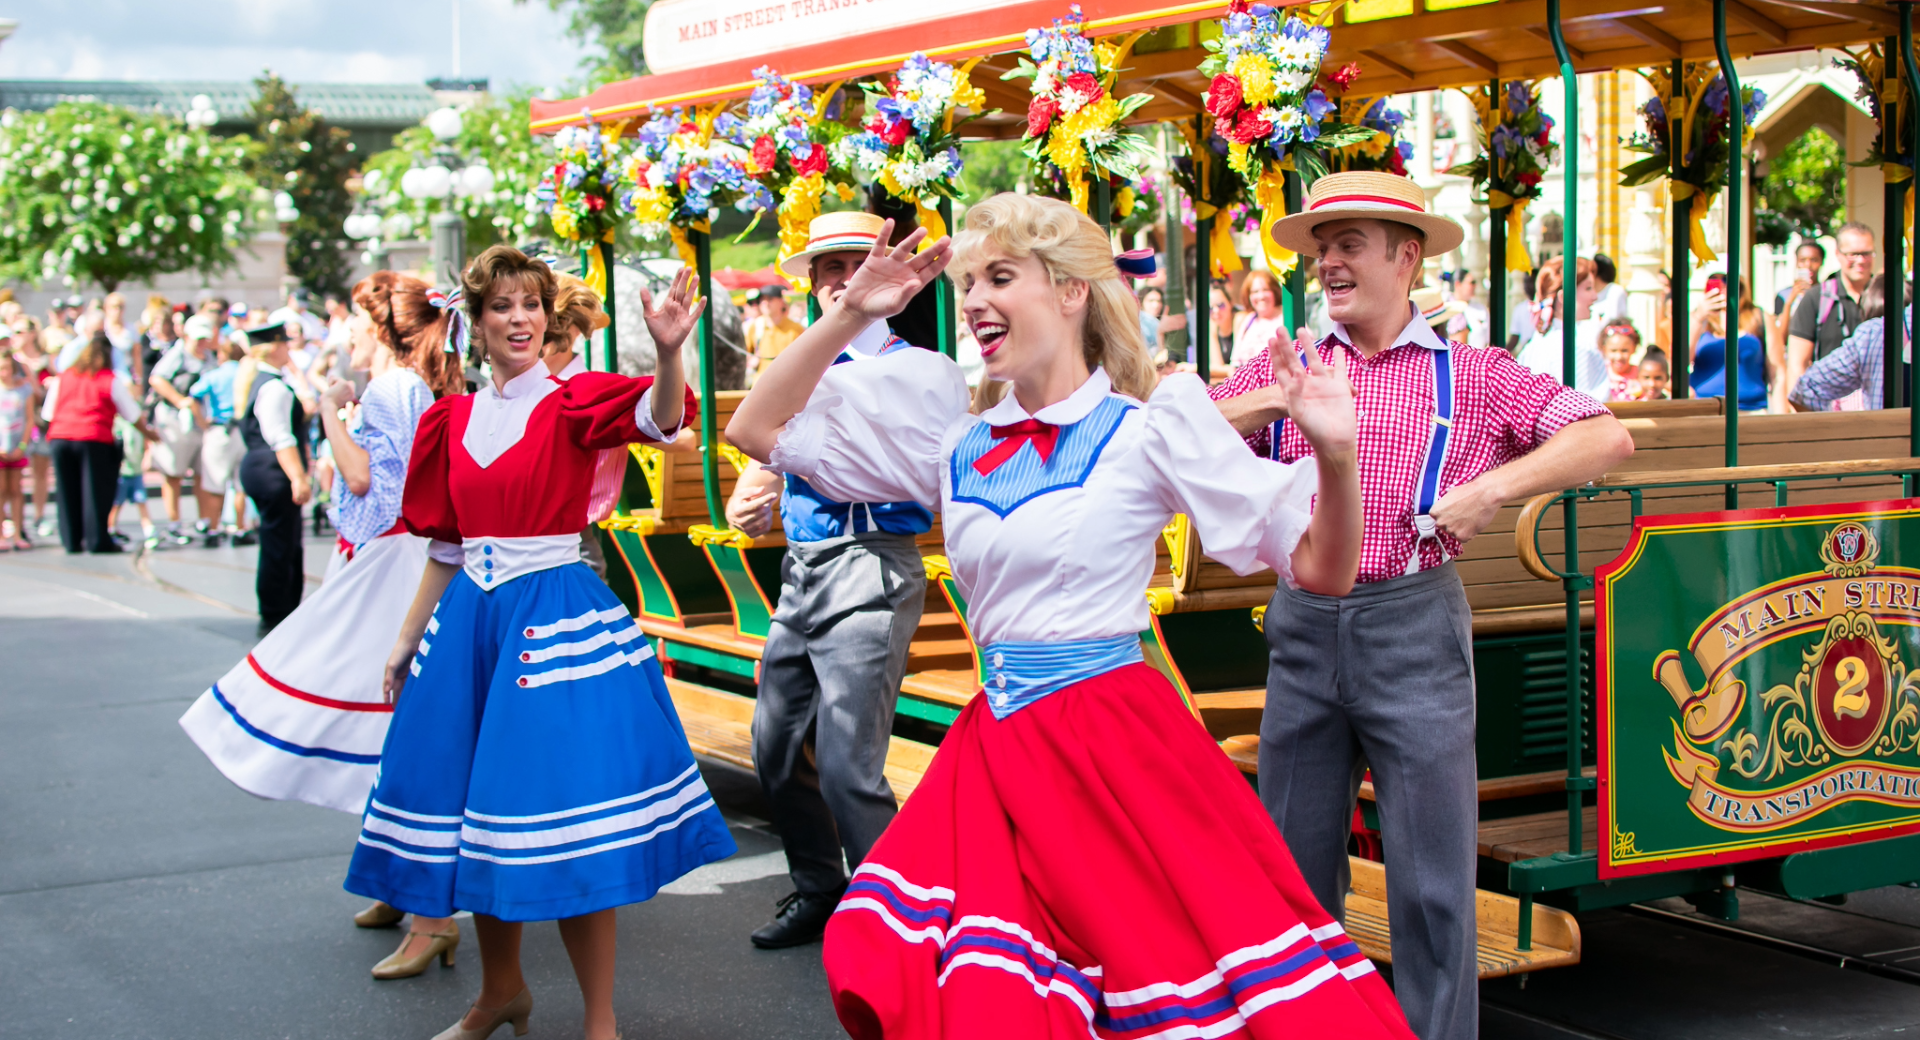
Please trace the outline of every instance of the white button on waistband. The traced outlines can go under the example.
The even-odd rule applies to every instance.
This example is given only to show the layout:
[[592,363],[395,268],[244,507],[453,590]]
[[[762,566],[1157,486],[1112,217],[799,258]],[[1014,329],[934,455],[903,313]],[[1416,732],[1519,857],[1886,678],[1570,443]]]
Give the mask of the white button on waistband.
[[1004,690],[1007,685],[1007,678],[1004,673],[999,673],[994,676],[994,681],[998,688]]
[[991,661],[992,666],[997,669],[1004,667],[1004,657],[1002,653],[997,652],[993,654]]

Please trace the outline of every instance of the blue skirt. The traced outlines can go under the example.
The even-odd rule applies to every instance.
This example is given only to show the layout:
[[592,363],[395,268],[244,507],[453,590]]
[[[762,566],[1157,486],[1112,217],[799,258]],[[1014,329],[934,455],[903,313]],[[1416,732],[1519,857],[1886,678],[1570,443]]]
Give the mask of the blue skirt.
[[381,765],[345,884],[348,890],[424,916],[445,917],[463,909],[515,922],[567,918],[649,899],[662,886],[703,864],[726,858],[737,849],[699,773],[649,643],[611,592],[580,562],[525,575],[487,592],[461,572],[436,607],[391,721]]

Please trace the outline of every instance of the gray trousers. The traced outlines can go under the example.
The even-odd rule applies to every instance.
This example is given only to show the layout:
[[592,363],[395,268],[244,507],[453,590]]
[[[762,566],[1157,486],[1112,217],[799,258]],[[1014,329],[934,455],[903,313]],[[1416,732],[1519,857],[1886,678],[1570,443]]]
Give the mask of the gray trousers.
[[1259,754],[1259,791],[1312,891],[1326,909],[1341,920],[1350,879],[1347,842],[1362,772],[1371,767],[1384,845],[1395,992],[1414,1032],[1424,1040],[1473,1040],[1478,1034],[1475,891],[1477,802],[1471,614],[1453,564],[1409,576],[1362,585],[1338,600],[1279,586],[1265,615],[1271,666]]
[[912,536],[873,532],[808,543],[790,543],[782,565],[781,596],[762,655],[752,733],[755,764],[798,892],[833,895],[846,885],[845,864],[859,865],[897,812],[895,798],[883,771],[894,713],[911,640],[923,611],[927,583],[923,562]]

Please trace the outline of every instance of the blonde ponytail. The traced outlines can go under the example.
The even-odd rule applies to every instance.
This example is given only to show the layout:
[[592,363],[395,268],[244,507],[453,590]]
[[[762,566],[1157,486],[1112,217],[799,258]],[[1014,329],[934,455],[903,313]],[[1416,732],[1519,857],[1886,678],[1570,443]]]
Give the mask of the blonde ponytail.
[[[1054,285],[1076,278],[1089,286],[1088,304],[1082,335],[1082,348],[1089,368],[1104,368],[1116,392],[1144,401],[1150,396],[1158,381],[1158,372],[1140,330],[1136,300],[1115,266],[1110,240],[1096,222],[1067,203],[1039,196],[1002,193],[966,210],[966,228],[955,238],[955,258],[947,270],[957,283],[968,266],[968,255],[985,245],[1008,257],[1040,259]],[[976,411],[1004,397],[1007,387],[984,380],[976,396]]]

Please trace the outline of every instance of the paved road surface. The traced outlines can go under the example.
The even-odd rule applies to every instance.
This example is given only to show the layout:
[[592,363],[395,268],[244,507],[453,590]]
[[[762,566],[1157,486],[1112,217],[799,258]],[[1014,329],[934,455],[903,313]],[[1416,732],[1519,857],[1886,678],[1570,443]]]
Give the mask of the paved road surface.
[[[0,1035],[39,1038],[427,1038],[454,1020],[477,990],[480,965],[469,927],[457,968],[389,984],[372,982],[366,970],[398,941],[396,933],[356,930],[347,918],[364,903],[339,888],[358,825],[353,817],[307,806],[259,801],[233,788],[210,767],[174,723],[190,701],[253,645],[252,550],[187,548],[134,557],[68,557],[53,548],[0,556],[0,916]],[[1585,1038],[1908,1037],[1920,1035],[1920,985],[1857,971],[1636,911],[1585,915],[1585,964],[1483,986],[1484,1037],[1517,1040]],[[733,824],[741,855],[684,879],[652,902],[620,911],[621,964],[616,1005],[629,1040],[808,1040],[838,1036],[815,947],[774,953],[753,950],[744,939],[788,889],[782,859],[759,814],[757,784],[739,772],[712,766],[706,773]],[[1768,934],[1920,971],[1920,891],[1895,889],[1862,894],[1843,910],[1746,897],[1749,921]],[[536,997],[535,1036],[579,1036],[580,1004],[556,930],[531,926],[524,958]],[[307,568],[318,575],[329,543],[310,542]]]

